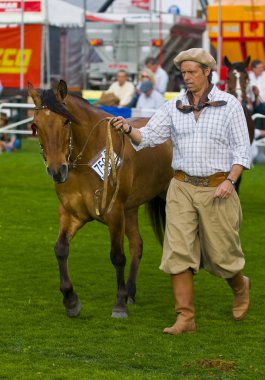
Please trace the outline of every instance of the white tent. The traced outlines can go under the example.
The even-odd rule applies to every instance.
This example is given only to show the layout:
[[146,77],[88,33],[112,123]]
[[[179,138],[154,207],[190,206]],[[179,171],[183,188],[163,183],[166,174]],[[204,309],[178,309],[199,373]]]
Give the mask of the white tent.
[[[50,43],[54,39],[49,37],[50,31],[59,28],[71,30],[75,29],[79,29],[79,37],[75,40],[82,39],[82,29],[84,25],[84,12],[83,8],[73,5],[61,0],[46,0],[32,1],[14,0],[6,1],[0,0],[0,26],[3,31],[9,29],[17,30],[16,35],[16,40],[20,39],[20,47],[17,46],[18,42],[8,42],[4,40],[4,37],[0,38],[1,48],[7,50],[13,48],[17,49],[20,60],[20,73],[20,89],[24,88],[27,79],[25,74],[25,53],[25,32],[27,28],[42,28],[41,37],[38,41],[38,46],[41,47],[41,56],[38,58],[41,63],[40,73],[40,84],[44,85],[44,77],[46,83],[50,83],[50,61]],[[9,68],[2,67],[0,62],[0,70],[4,75],[4,79],[14,87],[18,87],[18,74],[16,74],[16,79],[12,79]],[[31,40],[38,38],[34,33],[30,36]],[[36,57],[35,51],[30,48],[32,52],[31,57]],[[34,75],[29,65],[28,72],[31,70],[31,75]],[[58,42],[57,50],[60,49],[60,43]],[[29,40],[27,36],[27,44],[30,45]],[[54,48],[53,59],[56,52]]]
[[[61,26],[82,27],[84,18],[83,13],[83,8],[72,5],[64,1],[60,0],[39,0],[40,6],[38,11],[34,10],[30,11],[25,10],[23,16],[23,20],[25,24],[43,24],[48,22],[50,25]],[[20,24],[22,16],[21,5],[24,2],[18,1],[12,1],[12,0],[8,2],[0,0],[0,24]],[[13,7],[17,4],[17,8]]]

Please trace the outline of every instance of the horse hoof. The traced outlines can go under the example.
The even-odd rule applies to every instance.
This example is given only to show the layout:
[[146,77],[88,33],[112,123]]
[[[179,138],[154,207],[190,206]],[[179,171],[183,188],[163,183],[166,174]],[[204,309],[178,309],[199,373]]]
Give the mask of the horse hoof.
[[128,317],[128,313],[126,311],[120,312],[122,311],[113,311],[111,317],[114,318],[126,318]]
[[135,304],[135,299],[134,298],[129,296],[127,300],[127,304]]
[[81,309],[81,305],[80,300],[78,300],[76,306],[73,308],[69,309],[65,308],[67,316],[71,318],[79,316]]

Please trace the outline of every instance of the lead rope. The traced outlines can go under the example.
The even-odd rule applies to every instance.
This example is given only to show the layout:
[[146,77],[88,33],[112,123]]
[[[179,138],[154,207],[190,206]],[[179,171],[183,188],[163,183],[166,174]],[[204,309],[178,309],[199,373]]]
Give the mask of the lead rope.
[[111,160],[111,174],[114,187],[116,184],[117,178],[117,174],[115,162],[113,146],[110,127],[111,129],[111,120],[109,120],[108,123],[107,128],[106,149],[105,161],[104,174],[104,182],[102,200],[101,204],[101,208],[102,212],[104,212],[106,205],[108,186],[109,181],[108,177],[109,165],[109,160]]
[[[111,211],[116,199],[119,190],[120,182],[120,170],[121,168],[117,171],[115,159],[112,139],[111,132],[111,125],[112,119],[109,119],[107,127],[106,148],[105,162],[104,173],[104,180],[103,189],[97,189],[95,192],[95,210],[97,216],[101,216],[106,212],[107,214]],[[106,210],[108,190],[109,180],[109,159],[111,162],[111,176],[113,185],[115,188],[114,193]],[[122,144],[121,165],[124,157],[124,134],[122,137]],[[100,196],[102,192],[101,206],[99,206],[100,202]]]

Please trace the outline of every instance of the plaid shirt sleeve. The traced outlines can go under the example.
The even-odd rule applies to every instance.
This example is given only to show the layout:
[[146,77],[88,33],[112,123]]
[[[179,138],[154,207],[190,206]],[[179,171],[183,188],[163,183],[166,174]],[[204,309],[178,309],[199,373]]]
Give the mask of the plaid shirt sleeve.
[[135,150],[139,150],[148,147],[153,147],[157,145],[161,144],[171,137],[172,119],[169,113],[169,105],[166,103],[153,115],[145,127],[140,128],[139,130],[141,134],[141,144],[137,145],[133,143],[132,144]]
[[242,107],[239,102],[235,102],[231,115],[230,126],[230,144],[232,155],[232,165],[237,164],[241,165],[246,168],[250,168],[251,155],[249,135],[248,132],[247,124],[244,112]]

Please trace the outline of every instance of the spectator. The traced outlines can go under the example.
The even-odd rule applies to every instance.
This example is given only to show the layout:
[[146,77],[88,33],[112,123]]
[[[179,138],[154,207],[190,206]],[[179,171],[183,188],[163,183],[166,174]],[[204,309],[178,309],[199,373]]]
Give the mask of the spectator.
[[130,108],[136,107],[136,105],[140,95],[140,90],[141,84],[145,81],[149,80],[154,86],[155,80],[153,72],[150,69],[146,68],[145,69],[141,71],[139,77],[139,81],[136,87],[136,92],[131,102],[128,107],[132,107]]
[[154,74],[150,69],[146,68],[143,70],[142,70],[139,76],[139,81],[137,85],[137,89],[139,90],[141,85],[143,81],[149,80],[150,81],[154,84],[155,84],[155,78]]
[[165,70],[160,67],[157,59],[152,57],[148,57],[147,59],[146,57],[145,63],[146,67],[151,70],[154,74],[155,80],[155,90],[159,91],[163,96],[165,92],[166,92],[169,79],[168,75]]
[[145,80],[147,81],[143,81],[140,87],[140,91],[141,93],[137,102],[136,108],[139,109],[156,109],[163,105],[164,101],[162,94],[155,90],[153,83],[149,80]]
[[135,89],[134,85],[130,82],[128,80],[128,75],[126,71],[124,70],[120,70],[117,72],[116,79],[117,79],[109,88],[105,93],[107,94],[111,93],[115,95],[119,100],[119,102],[118,106],[121,107],[125,107],[129,105],[132,100],[135,93]]
[[252,103],[253,101],[254,103],[256,94],[258,93],[259,98],[262,103],[264,103],[265,101],[265,76],[264,67],[262,61],[258,60],[254,60],[251,64],[251,69],[253,70],[249,73],[250,85],[251,92],[249,95],[251,99]]
[[[0,133],[0,153],[5,152],[10,152],[21,148],[21,143],[20,139],[17,138],[16,135],[10,135],[6,133]],[[8,121],[6,114],[2,113],[0,115],[0,128],[1,128],[7,125]]]
[[0,153],[5,152],[11,152],[13,151],[21,148],[21,141],[14,135],[1,134],[0,137]]

